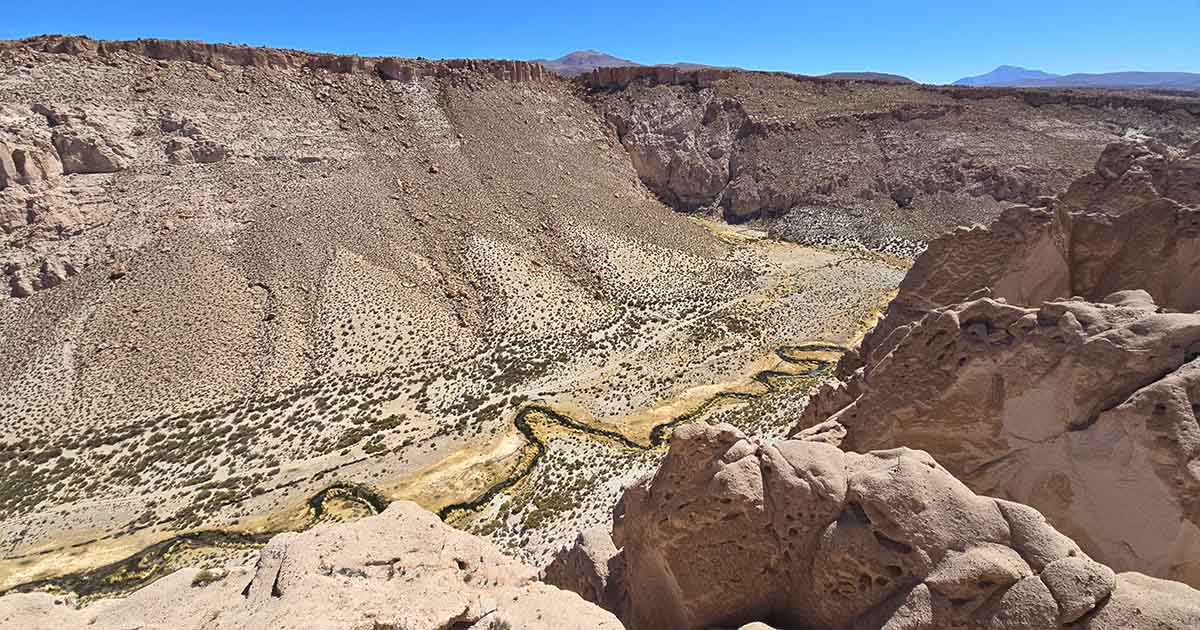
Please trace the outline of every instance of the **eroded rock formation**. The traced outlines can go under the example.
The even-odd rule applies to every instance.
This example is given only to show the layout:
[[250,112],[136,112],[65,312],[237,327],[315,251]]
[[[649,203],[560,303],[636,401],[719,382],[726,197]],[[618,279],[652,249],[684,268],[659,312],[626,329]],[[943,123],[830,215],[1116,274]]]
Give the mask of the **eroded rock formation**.
[[1131,573],[1118,574],[1090,558],[1028,506],[976,495],[924,452],[903,448],[860,454],[845,452],[830,443],[798,439],[766,444],[747,438],[731,426],[695,424],[679,429],[660,470],[628,490],[614,512],[613,545],[594,532],[582,537],[546,569],[547,580],[567,588],[580,588],[618,614],[630,629],[735,627],[757,621],[781,627],[925,629],[958,627],[1008,629],[1191,628],[1200,622],[1200,593],[1186,586]]
[[822,392],[822,398],[843,397],[844,404],[831,418],[847,426],[846,446],[858,451],[904,444],[938,454],[939,460],[974,490],[1033,504],[1099,559],[1121,570],[1133,569],[1194,583],[1200,582],[1200,515],[1196,508],[1200,493],[1200,434],[1193,407],[1200,407],[1200,314],[1163,313],[1143,290],[1112,294],[1102,303],[1075,301],[1048,302],[1040,308],[1026,308],[983,298],[936,310],[915,323],[896,329],[847,388]]
[[863,342],[860,352],[863,361],[869,361],[874,350],[898,327],[914,321],[934,309],[966,300],[982,288],[1012,304],[1037,305],[1046,300],[1078,296],[1095,302],[1118,290],[1146,289],[1160,307],[1181,311],[1200,310],[1200,213],[1197,183],[1200,172],[1200,155],[1173,151],[1155,143],[1122,142],[1110,145],[1097,161],[1095,173],[1079,179],[1055,200],[1047,200],[1048,207],[1009,207],[991,225],[958,228],[932,241],[903,280],[897,297],[889,306],[887,315]]
[[396,502],[380,515],[356,522],[279,535],[262,550],[255,570],[204,571],[184,569],[122,599],[105,600],[77,609],[66,598],[45,593],[15,594],[0,598],[0,626],[33,630],[157,628],[190,629],[408,628],[415,629],[476,628],[621,628],[616,618],[572,594],[534,580],[535,570],[507,557],[485,541],[453,529],[413,503]]
[[1200,211],[1195,206],[1196,157],[1147,143],[1121,143],[1106,148],[1093,175],[1083,178],[1045,208],[1012,207],[990,226],[960,229],[933,242],[906,277],[885,318],[839,366],[839,380],[824,385],[811,402],[797,430],[831,418],[847,427],[846,447],[863,451],[902,445],[927,450],[973,490],[1017,500],[1037,508],[1092,555],[1119,570],[1129,569],[1200,585],[1200,424],[1200,313]]
[[35,103],[31,106],[0,104],[0,230],[7,244],[18,245],[0,255],[0,266],[9,295],[20,298],[28,297],[36,290],[57,286],[80,269],[91,253],[88,245],[66,242],[84,231],[92,223],[107,223],[112,207],[103,197],[102,186],[69,181],[63,176],[109,174],[126,170],[134,159],[133,152],[124,140],[133,134],[129,121],[90,108],[72,107],[54,103]]

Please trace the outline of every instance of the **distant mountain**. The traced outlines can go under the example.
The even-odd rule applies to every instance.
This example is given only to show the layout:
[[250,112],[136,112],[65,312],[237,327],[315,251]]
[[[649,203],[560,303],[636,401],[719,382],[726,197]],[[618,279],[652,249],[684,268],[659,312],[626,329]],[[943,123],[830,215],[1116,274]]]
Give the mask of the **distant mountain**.
[[1096,74],[1082,73],[1071,74],[1052,79],[1026,82],[1020,85],[1028,87],[1076,87],[1142,89],[1163,89],[1200,91],[1200,73],[1174,72],[1151,72],[1132,71],[1128,72],[1101,73]]
[[[533,62],[540,63],[552,72],[564,76],[572,77],[586,74],[597,68],[628,66],[644,66],[644,64],[617,57],[595,50],[579,50],[555,59],[534,59]],[[911,79],[899,75],[871,72],[836,72],[821,76],[829,79],[887,81],[899,83],[915,83]],[[663,67],[670,67],[685,71],[717,68],[740,69],[735,67],[716,66],[689,62],[679,62],[670,64],[662,64]]]
[[1200,91],[1200,74],[1183,72],[1144,72],[1138,71],[1103,73],[1078,73],[1066,75],[1055,75],[1039,71],[1010,66],[1001,66],[988,74],[956,80],[953,85],[978,86],[1044,87],[1070,87],[1124,89],[1163,89]]
[[576,76],[590,72],[596,68],[603,67],[632,66],[638,66],[642,64],[612,56],[598,51],[590,50],[574,51],[554,60],[538,59],[533,61],[540,63],[553,72],[566,76]]
[[991,72],[981,75],[959,79],[952,85],[967,86],[1009,86],[1022,85],[1026,82],[1031,81],[1052,79],[1059,76],[1038,70],[1033,70],[1015,66],[1001,65]]
[[916,82],[909,78],[901,75],[885,73],[873,72],[836,72],[820,75],[821,78],[843,80],[859,80],[876,81],[911,84]]

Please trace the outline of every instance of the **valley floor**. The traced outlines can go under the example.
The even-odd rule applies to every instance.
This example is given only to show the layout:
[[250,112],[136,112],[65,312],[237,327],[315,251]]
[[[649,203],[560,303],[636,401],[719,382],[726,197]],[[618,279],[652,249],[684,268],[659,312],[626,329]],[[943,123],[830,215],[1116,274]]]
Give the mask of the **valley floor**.
[[[195,495],[169,485],[148,485],[135,493],[64,501],[0,523],[0,588],[64,587],[82,594],[103,595],[127,591],[179,567],[246,562],[270,534],[374,513],[391,500],[412,499],[471,532],[482,533],[527,562],[541,564],[581,529],[603,522],[622,488],[657,466],[672,426],[715,417],[767,435],[782,435],[802,406],[803,396],[837,354],[837,345],[851,343],[883,305],[905,270],[871,255],[818,250],[767,239],[763,234],[695,219],[729,247],[728,260],[755,270],[722,300],[672,316],[652,308],[630,307],[623,319],[591,333],[597,340],[625,325],[628,342],[597,352],[567,357],[537,377],[512,385],[498,379],[488,396],[460,397],[460,403],[436,405],[458,413],[433,413],[413,400],[421,395],[392,386],[395,374],[383,370],[368,381],[351,374],[336,376],[273,400],[217,405],[188,422],[162,422],[163,428],[188,427],[195,421],[250,430],[259,441],[273,433],[271,419],[350,409],[360,430],[344,447],[304,457],[304,436],[291,436],[300,449],[281,449],[290,437],[283,433],[269,450],[291,453],[225,477],[256,479],[252,487],[229,484],[204,495],[210,502],[202,513],[185,510]],[[479,388],[472,369],[422,382],[418,392],[436,388],[449,400],[458,388]],[[130,510],[153,506],[150,518],[128,521]],[[479,356],[463,356],[460,366],[480,361]]]

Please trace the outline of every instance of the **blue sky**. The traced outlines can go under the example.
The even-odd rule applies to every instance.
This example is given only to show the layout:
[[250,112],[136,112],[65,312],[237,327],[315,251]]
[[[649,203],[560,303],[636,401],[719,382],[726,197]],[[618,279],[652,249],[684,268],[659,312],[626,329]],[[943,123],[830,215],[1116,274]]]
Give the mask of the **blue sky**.
[[70,33],[108,39],[147,37],[196,39],[369,55],[526,58],[555,57],[575,49],[596,49],[644,63],[694,62],[813,74],[836,71],[869,70],[903,74],[924,82],[947,82],[1006,64],[1021,65],[1058,73],[1145,70],[1200,72],[1200,0],[1111,1],[1107,0],[1006,0],[823,2],[641,2],[625,1],[553,3],[518,0],[490,3],[462,1],[442,2],[219,0],[191,3],[121,0],[31,2],[27,0],[0,0],[0,40],[45,33]]

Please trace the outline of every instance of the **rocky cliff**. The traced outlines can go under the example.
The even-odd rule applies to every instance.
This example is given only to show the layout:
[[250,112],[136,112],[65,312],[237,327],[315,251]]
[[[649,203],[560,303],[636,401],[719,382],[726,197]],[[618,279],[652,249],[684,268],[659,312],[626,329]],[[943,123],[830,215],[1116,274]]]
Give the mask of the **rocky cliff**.
[[1105,145],[1130,134],[1145,134],[1175,148],[1185,148],[1200,138],[1200,98],[1089,92],[1000,90],[981,92],[968,88],[936,88],[880,82],[839,80],[715,69],[687,72],[667,67],[600,68],[585,78],[592,102],[615,127],[642,180],[663,199],[680,210],[706,210],[733,222],[760,220],[782,237],[818,244],[856,245],[911,255],[925,242],[951,227],[989,221],[1011,203],[1037,204],[1040,197],[1054,195],[1088,171]]
[[1078,181],[1044,209],[1010,208],[988,228],[960,229],[933,242],[909,272],[883,320],[839,366],[840,380],[825,385],[810,404],[797,430],[831,418],[846,426],[849,449],[873,449],[904,445],[927,450],[974,490],[1021,501],[1040,510],[1095,557],[1114,567],[1200,584],[1197,455],[1200,340],[1200,233],[1197,229],[1196,155],[1142,145],[1114,144],[1104,151],[1094,174]]
[[151,38],[132,40],[96,40],[81,36],[45,35],[25,39],[0,42],[0,51],[34,51],[110,60],[124,53],[161,61],[184,61],[208,66],[219,71],[231,66],[291,70],[318,70],[335,73],[360,73],[377,75],[386,79],[410,81],[422,77],[449,78],[459,76],[465,80],[469,74],[483,74],[507,81],[518,82],[552,81],[556,77],[536,62],[507,60],[467,59],[436,61],[390,57],[364,57],[356,55],[325,54],[283,49],[183,40],[167,40]]

